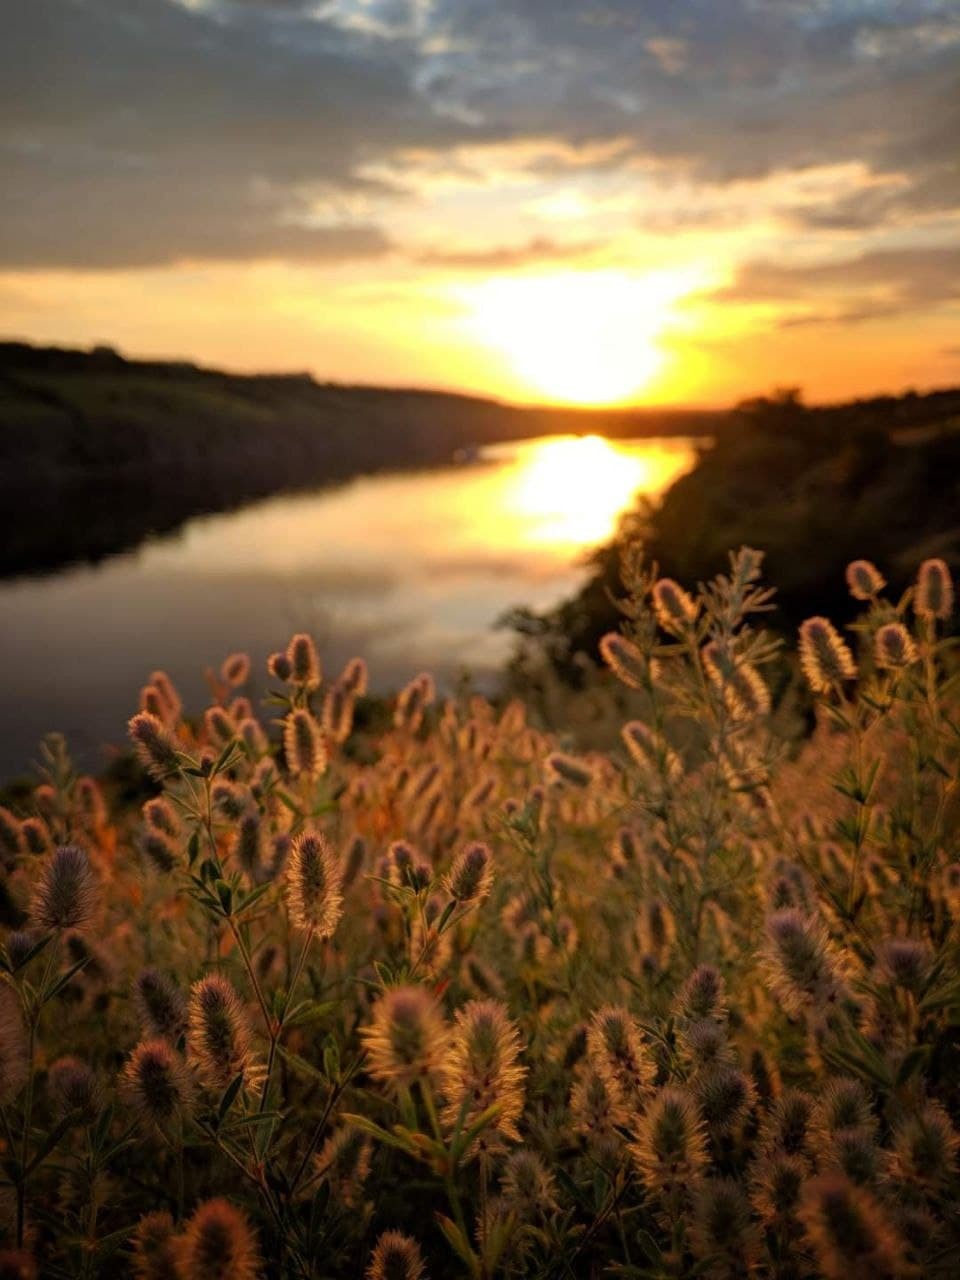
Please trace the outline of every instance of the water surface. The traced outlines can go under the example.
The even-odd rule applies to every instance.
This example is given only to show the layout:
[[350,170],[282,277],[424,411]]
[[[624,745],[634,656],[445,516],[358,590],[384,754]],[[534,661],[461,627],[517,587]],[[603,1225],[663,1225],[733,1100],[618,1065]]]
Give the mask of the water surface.
[[447,682],[465,668],[487,684],[510,651],[511,635],[492,629],[497,617],[515,604],[546,608],[573,592],[584,576],[583,553],[608,537],[638,490],[655,499],[695,458],[695,442],[679,439],[608,442],[596,437],[561,436],[488,447],[471,459],[427,471],[363,476],[335,489],[279,496],[234,512],[192,519],[181,530],[102,563],[0,584],[0,778],[29,766],[44,731],[61,730],[87,769],[101,765],[107,744],[121,741],[141,685],[154,668],[166,668],[194,708],[204,698],[203,670],[239,648],[250,652],[259,673],[266,654],[283,646],[293,630],[308,629],[316,636],[327,670],[335,672],[356,652],[367,658],[373,689],[388,690],[425,668]]

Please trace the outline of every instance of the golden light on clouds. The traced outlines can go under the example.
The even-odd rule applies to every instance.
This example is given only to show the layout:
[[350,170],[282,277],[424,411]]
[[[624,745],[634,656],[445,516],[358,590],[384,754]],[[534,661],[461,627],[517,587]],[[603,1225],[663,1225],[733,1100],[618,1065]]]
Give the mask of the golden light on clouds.
[[587,405],[612,405],[639,398],[663,365],[665,354],[661,343],[667,329],[679,323],[677,304],[706,284],[706,273],[695,265],[635,275],[618,271],[567,271],[556,274],[492,278],[459,291],[468,313],[467,324],[480,342],[500,353],[530,395],[554,402]]

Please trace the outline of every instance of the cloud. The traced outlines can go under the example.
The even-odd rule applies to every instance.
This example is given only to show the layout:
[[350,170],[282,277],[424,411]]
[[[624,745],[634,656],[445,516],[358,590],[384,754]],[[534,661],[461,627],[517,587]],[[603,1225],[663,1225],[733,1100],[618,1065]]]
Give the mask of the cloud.
[[[867,230],[960,210],[960,184],[956,140],[960,133],[960,12],[954,0],[710,0],[388,0],[32,0],[8,7],[0,51],[0,241],[6,266],[119,266],[203,258],[321,260],[382,254],[394,238],[390,212],[400,193],[368,178],[377,168],[402,173],[405,154],[449,156],[470,145],[546,144],[529,171],[542,183],[582,170],[683,176],[690,184],[728,185],[781,172],[859,161],[867,171],[896,179],[885,186],[787,211],[795,226],[818,235]],[[509,267],[512,249],[494,246],[480,253]],[[318,203],[339,211],[316,226]]]
[[577,260],[594,252],[601,246],[599,241],[587,241],[572,243],[559,242],[546,237],[535,237],[521,244],[493,246],[489,248],[470,250],[428,250],[417,255],[417,261],[427,265],[470,270],[496,271],[513,269],[544,262]]
[[733,283],[710,295],[716,303],[823,304],[824,300],[832,304],[829,309],[787,316],[781,323],[784,328],[824,322],[856,323],[884,316],[897,315],[960,301],[960,244],[926,248],[882,249],[839,260],[794,267],[767,260],[754,260],[743,265]]

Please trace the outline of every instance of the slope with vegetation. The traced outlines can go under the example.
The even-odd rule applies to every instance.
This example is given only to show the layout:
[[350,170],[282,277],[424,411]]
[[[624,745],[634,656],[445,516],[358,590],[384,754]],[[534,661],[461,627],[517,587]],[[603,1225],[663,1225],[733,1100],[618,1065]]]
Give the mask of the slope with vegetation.
[[928,559],[903,599],[888,598],[878,569],[861,559],[846,574],[860,617],[846,639],[821,615],[804,622],[798,652],[818,713],[813,740],[796,739],[786,697],[775,710],[769,688],[785,675],[779,645],[759,628],[770,604],[757,553],[746,549],[696,595],[626,557],[622,624],[600,646],[625,720],[616,749],[588,752],[544,729],[521,701],[498,707],[468,695],[439,703],[428,675],[402,690],[386,723],[370,720],[360,659],[324,684],[314,642],[302,634],[269,661],[273,693],[261,712],[243,695],[251,665],[242,653],[226,659],[203,714],[188,714],[162,671],[152,676],[129,728],[142,768],[120,788],[75,776],[61,741],[48,744],[46,776],[0,817],[4,870],[0,991],[1,1275],[199,1280],[390,1280],[596,1277],[815,1280],[951,1280],[960,1254],[960,976],[960,790],[960,690],[950,574],[940,558]]
[[654,509],[642,503],[627,515],[616,538],[593,556],[590,575],[580,594],[543,617],[521,610],[509,620],[522,632],[538,637],[538,647],[567,679],[580,680],[582,656],[597,661],[597,642],[616,621],[615,598],[622,554],[638,539],[664,572],[685,581],[705,581],[722,568],[728,547],[746,544],[764,547],[770,574],[779,585],[773,626],[790,629],[811,613],[826,609],[845,621],[851,608],[844,591],[844,567],[868,548],[896,591],[907,587],[914,564],[935,555],[960,568],[960,389],[815,407],[805,406],[794,391],[745,402],[732,412],[712,446],[701,453],[696,468],[678,480]]

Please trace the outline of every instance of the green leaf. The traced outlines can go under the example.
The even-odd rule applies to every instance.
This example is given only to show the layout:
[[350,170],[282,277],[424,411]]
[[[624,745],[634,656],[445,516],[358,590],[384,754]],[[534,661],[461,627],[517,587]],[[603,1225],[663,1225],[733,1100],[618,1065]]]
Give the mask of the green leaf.
[[218,1108],[217,1127],[222,1123],[243,1086],[244,1080],[244,1073],[242,1072],[235,1076],[224,1092]]
[[469,1269],[471,1277],[480,1277],[480,1262],[460,1228],[448,1217],[438,1211],[436,1218],[442,1232],[453,1249]]

